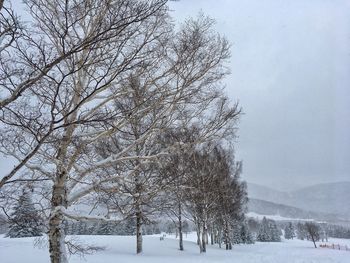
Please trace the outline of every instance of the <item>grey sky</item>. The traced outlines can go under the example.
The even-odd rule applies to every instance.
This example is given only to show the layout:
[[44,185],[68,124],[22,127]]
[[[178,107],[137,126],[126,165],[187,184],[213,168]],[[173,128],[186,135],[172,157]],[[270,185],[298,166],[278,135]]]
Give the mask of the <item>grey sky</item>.
[[[189,16],[196,16],[200,10],[217,20],[217,29],[227,37],[232,44],[232,56],[230,64],[233,73],[226,81],[228,95],[234,100],[239,100],[246,114],[241,119],[237,150],[238,157],[244,161],[244,180],[283,189],[323,182],[350,180],[350,18],[350,2],[345,0],[211,0],[182,0],[170,3],[175,19],[180,21]],[[10,167],[10,163],[0,157],[0,175]]]
[[290,188],[322,182],[350,180],[350,28],[350,1],[320,0],[250,0],[246,1],[228,0],[183,0],[171,4],[176,18],[182,20],[188,16],[194,16],[202,11],[217,20],[217,29],[227,37],[232,44],[232,56],[231,61],[232,75],[226,80],[227,92],[231,98],[240,101],[245,113],[240,124],[237,154],[244,162],[244,171],[243,178],[248,181],[281,188]]

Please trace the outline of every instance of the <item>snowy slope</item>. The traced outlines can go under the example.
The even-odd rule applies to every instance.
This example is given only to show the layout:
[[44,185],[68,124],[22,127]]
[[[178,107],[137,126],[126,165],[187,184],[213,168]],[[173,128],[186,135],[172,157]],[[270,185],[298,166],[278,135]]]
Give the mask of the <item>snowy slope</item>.
[[[272,243],[257,243],[253,245],[235,245],[232,251],[226,251],[215,246],[209,246],[207,254],[199,254],[197,245],[193,242],[189,241],[185,241],[185,251],[180,252],[177,248],[177,241],[171,237],[167,237],[164,241],[160,241],[158,236],[148,236],[144,237],[144,253],[141,255],[135,255],[134,249],[135,245],[135,238],[130,236],[80,236],[81,240],[87,242],[106,247],[106,250],[97,253],[93,255],[87,255],[85,259],[77,256],[73,256],[69,259],[71,263],[85,262],[90,263],[107,263],[111,262],[135,263],[139,262],[150,263],[202,262],[203,263],[215,262],[222,263],[257,263],[261,262],[272,263],[278,263],[282,262],[287,263],[342,263],[349,262],[350,255],[350,251],[341,251],[326,249],[314,249],[311,242],[295,240]],[[33,248],[33,238],[16,239],[0,238],[0,258],[1,263],[43,263],[49,262],[47,250]],[[188,239],[193,240],[194,236],[189,234]],[[342,241],[337,239],[338,243]]]
[[337,219],[340,221],[349,220],[350,216],[350,206],[344,206],[350,199],[350,182],[340,182],[338,183],[331,183],[314,185],[290,192],[284,192],[275,190],[261,185],[248,183],[248,195],[252,200],[256,199],[270,202],[280,206],[284,205],[286,212],[288,207],[292,208],[294,212],[303,213],[309,213],[317,216],[320,215],[321,219],[326,219],[326,217],[333,221]]
[[350,206],[344,204],[348,204],[350,199],[350,182],[339,182],[337,183],[317,184],[317,185],[306,187],[291,193],[292,197],[291,202],[296,206],[304,209],[312,207],[316,211],[324,212],[329,213],[334,213],[347,216],[348,219],[350,216]]
[[336,222],[340,221],[339,216],[333,214],[309,211],[294,207],[258,199],[250,198],[248,204],[248,211],[253,212],[258,214],[269,215],[279,215],[286,218],[298,219],[299,218],[308,219],[312,219],[331,222]]

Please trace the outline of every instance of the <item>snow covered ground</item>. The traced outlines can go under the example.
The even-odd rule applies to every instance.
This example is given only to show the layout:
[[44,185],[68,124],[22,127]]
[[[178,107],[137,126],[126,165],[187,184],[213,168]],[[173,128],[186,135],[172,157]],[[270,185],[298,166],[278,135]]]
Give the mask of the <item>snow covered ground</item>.
[[[178,243],[173,236],[167,236],[164,241],[160,241],[159,236],[144,236],[144,253],[141,255],[135,255],[135,238],[130,236],[79,236],[80,240],[87,243],[107,247],[104,251],[98,252],[92,255],[88,255],[83,258],[74,255],[70,259],[71,263],[85,262],[90,263],[99,263],[120,262],[124,263],[139,262],[150,263],[183,262],[210,263],[208,262],[227,263],[231,262],[244,263],[312,263],[346,263],[350,262],[350,251],[341,251],[328,249],[314,248],[312,243],[308,241],[290,240],[277,243],[258,243],[251,245],[235,245],[232,251],[228,251],[210,245],[206,254],[200,254],[197,245],[191,240],[195,240],[195,235],[189,234],[185,243],[185,251],[178,251]],[[49,262],[49,256],[47,250],[33,247],[34,238],[26,238],[16,239],[4,238],[0,236],[0,263],[42,263]],[[349,244],[349,240],[332,239],[331,242],[343,244]]]
[[332,244],[339,245],[337,244],[344,246],[348,246],[349,250],[350,248],[350,239],[342,239],[334,238],[330,238],[329,237],[328,242],[319,242],[319,244],[325,244],[332,245]]

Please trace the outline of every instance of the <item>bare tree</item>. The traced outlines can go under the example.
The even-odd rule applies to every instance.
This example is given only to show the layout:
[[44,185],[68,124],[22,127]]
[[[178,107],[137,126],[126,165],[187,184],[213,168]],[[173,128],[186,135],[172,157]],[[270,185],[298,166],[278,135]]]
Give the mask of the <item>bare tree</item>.
[[[78,144],[80,136],[74,133],[88,132],[86,124],[91,124],[92,129],[99,124],[103,129],[103,123],[113,116],[115,121],[111,130],[118,128],[118,118],[105,108],[108,102],[120,96],[124,91],[114,94],[108,90],[112,84],[117,85],[123,74],[145,60],[145,55],[151,52],[152,44],[167,31],[155,32],[166,16],[165,1],[140,2],[136,1],[121,1],[114,3],[107,1],[86,1],[74,2],[66,1],[63,5],[59,2],[27,1],[38,29],[37,33],[39,41],[30,41],[30,45],[39,47],[42,55],[49,60],[54,53],[64,54],[64,60],[55,66],[53,70],[29,89],[26,95],[12,102],[10,107],[3,107],[2,121],[6,126],[6,133],[2,134],[3,151],[19,160],[20,164],[53,181],[50,223],[50,250],[52,262],[66,262],[63,231],[60,225],[63,218],[62,208],[67,207],[67,178],[72,169],[79,170],[76,165],[79,155],[86,147],[88,139]],[[23,58],[33,58],[26,49],[22,48],[20,54]],[[29,61],[32,68],[38,68],[36,61]],[[94,134],[90,133],[90,141],[94,141]],[[73,47],[76,52],[67,52]],[[26,156],[31,156],[30,163]],[[83,43],[89,43],[88,47]]]
[[[17,180],[47,181],[47,186],[50,190],[49,245],[51,262],[67,262],[64,231],[62,224],[65,218],[77,220],[114,220],[92,215],[74,214],[69,208],[87,198],[94,198],[97,193],[117,186],[122,181],[132,177],[137,187],[142,180],[141,166],[146,167],[148,162],[156,162],[177,148],[179,144],[162,147],[143,147],[157,142],[157,136],[167,127],[175,127],[180,123],[200,126],[197,143],[219,139],[233,132],[240,113],[238,105],[231,105],[220,89],[220,80],[229,72],[223,64],[229,55],[229,44],[212,30],[213,21],[203,16],[196,20],[188,20],[177,33],[170,23],[165,0],[149,1],[124,0],[117,1],[53,1],[27,0],[35,25],[34,36],[16,48],[15,68],[23,64],[24,77],[32,76],[24,92],[19,91],[21,95],[1,108],[1,122],[6,126],[0,138],[2,152],[18,160],[19,164],[2,182],[8,182],[22,166],[31,172]],[[114,137],[119,140],[131,130],[134,138],[128,142],[124,140],[119,149],[104,156],[96,152],[96,144]],[[119,107],[127,100],[136,93],[127,85],[123,85],[131,76],[136,77],[140,91],[145,91],[136,104],[129,108]],[[13,84],[0,84],[15,92],[24,80],[19,73]],[[139,127],[140,119],[148,120],[146,130],[136,132],[129,128]],[[131,164],[130,169],[112,170],[117,166]],[[52,64],[57,58],[59,62]]]
[[313,242],[315,248],[317,248],[316,241],[318,241],[320,238],[320,228],[316,223],[310,222],[306,222],[304,226],[307,234],[307,238]]
[[212,161],[213,161],[210,157],[210,151],[207,147],[203,149],[194,151],[190,158],[190,166],[189,175],[186,179],[186,183],[189,189],[185,193],[185,197],[187,201],[187,205],[190,213],[196,226],[197,234],[197,241],[201,253],[206,251],[206,246],[208,238],[208,226],[210,218],[210,214],[215,204],[215,198],[214,189],[212,188],[215,175],[215,166]]
[[208,239],[209,231],[211,235],[211,243],[218,243],[220,247],[223,239],[227,249],[232,249],[231,233],[235,222],[242,219],[247,199],[245,184],[238,179],[241,171],[241,164],[233,162],[233,157],[227,149],[225,150],[218,145],[214,146],[208,146],[196,150],[191,157],[187,157],[188,167],[186,181],[185,202],[187,208],[192,217],[197,229],[197,238],[200,252],[206,252],[206,246],[209,242]]
[[[179,68],[185,67],[189,72],[186,76],[186,82],[181,84],[180,80],[185,77],[178,75],[178,70],[174,71],[173,63],[170,69],[166,68],[162,72],[158,67],[145,70],[143,66],[127,78],[129,83],[122,82],[122,87],[127,87],[130,97],[118,99],[116,105],[117,111],[123,114],[123,126],[100,137],[106,137],[114,146],[109,149],[109,154],[99,155],[97,163],[89,162],[89,167],[80,172],[79,180],[85,179],[84,184],[91,184],[89,174],[99,171],[105,175],[104,180],[96,181],[89,187],[72,195],[69,202],[74,202],[96,190],[104,192],[114,188],[115,193],[121,195],[124,188],[132,197],[133,201],[131,206],[135,212],[137,227],[137,253],[142,251],[142,242],[140,229],[145,215],[141,208],[140,203],[144,204],[145,189],[151,190],[147,196],[148,203],[163,187],[159,180],[156,188],[149,188],[147,183],[153,176],[144,172],[145,168],[178,148],[184,141],[163,147],[158,146],[158,136],[166,126],[178,126],[179,121],[188,124],[196,122],[201,124],[199,135],[195,143],[221,138],[230,133],[240,113],[237,104],[232,108],[228,108],[228,101],[221,93],[219,89],[215,89],[212,85],[223,76],[214,71],[216,77],[204,75],[203,76],[193,75],[192,69],[187,66],[183,61],[174,61]],[[197,30],[201,24],[207,25],[209,21],[201,18],[198,22],[191,21],[195,26],[192,37],[198,37]],[[218,49],[226,48],[226,42],[221,45],[216,45]],[[121,164],[128,162],[130,166],[125,170]],[[208,28],[204,27],[202,34],[207,34]],[[181,32],[189,32],[188,25]],[[176,86],[169,85],[176,78]],[[214,39],[217,44],[222,41]],[[200,70],[212,70],[209,68],[204,68]],[[170,50],[178,46],[170,46]],[[222,53],[212,53],[216,56]],[[207,49],[207,42],[203,43]],[[97,157],[91,155],[92,160]],[[108,170],[111,166],[114,170]],[[198,49],[192,51],[197,53]]]
[[168,187],[165,193],[167,197],[165,212],[177,228],[176,232],[179,237],[179,250],[184,251],[183,238],[183,220],[191,216],[187,213],[186,204],[186,193],[189,189],[187,182],[191,169],[189,160],[193,154],[194,148],[198,139],[198,127],[176,127],[178,128],[168,130],[164,135],[162,139],[166,145],[172,142],[181,143],[191,145],[191,147],[186,147],[173,152],[166,157],[165,164],[160,168],[160,173],[164,175],[167,179],[167,183]]
[[[109,1],[67,1],[63,3],[57,0],[49,2],[38,0],[28,0],[26,2],[35,25],[25,31],[12,9],[4,6],[4,1],[1,2],[0,33],[0,121],[5,125],[17,125],[10,120],[14,115],[24,121],[23,125],[32,130],[32,134],[37,132],[28,123],[31,119],[22,115],[23,108],[36,106],[28,102],[28,97],[32,96],[34,91],[41,89],[42,94],[48,91],[42,85],[52,85],[57,88],[45,96],[51,96],[51,109],[52,115],[65,114],[72,116],[75,110],[71,109],[64,113],[57,110],[58,98],[58,93],[69,79],[88,62],[86,60],[98,54],[92,50],[102,52],[101,44],[121,35],[119,45],[105,47],[111,52],[114,47],[118,56],[111,56],[109,67],[115,66],[118,62],[120,67],[116,71],[130,70],[132,60],[140,61],[144,53],[140,49],[150,42],[151,38],[140,39],[141,32],[135,27],[144,20],[151,20],[152,16],[164,7],[166,0],[153,1],[149,3],[133,3],[136,1],[117,1],[113,3]],[[64,115],[54,121],[56,125],[52,125],[47,121],[47,129],[33,141],[21,155],[16,157],[18,163],[11,171],[0,180],[0,188],[14,177],[38,151],[47,139],[64,119]],[[83,102],[88,102],[91,96],[103,91],[116,76],[105,72],[95,79],[96,85],[95,90],[90,90],[76,106],[77,110]],[[130,45],[132,51],[123,57],[120,50]],[[127,38],[136,40],[132,44],[126,41]],[[106,18],[102,20],[100,11],[105,14]],[[98,61],[94,61],[94,66],[97,66]],[[101,66],[102,56],[98,66]],[[129,29],[134,26],[134,31]],[[42,107],[38,102],[37,107]]]
[[5,2],[4,0],[0,0],[0,55],[5,56],[7,52],[10,48],[13,43],[22,35],[22,27],[20,21],[9,4],[5,6]]

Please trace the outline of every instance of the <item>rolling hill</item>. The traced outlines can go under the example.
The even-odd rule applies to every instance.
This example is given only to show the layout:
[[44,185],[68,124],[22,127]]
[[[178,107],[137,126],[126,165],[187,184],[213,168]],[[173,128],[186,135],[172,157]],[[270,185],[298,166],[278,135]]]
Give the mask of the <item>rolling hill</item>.
[[334,221],[350,221],[350,182],[340,182],[338,183],[319,184],[307,187],[291,192],[278,191],[271,188],[255,184],[248,183],[248,195],[250,200],[249,205],[249,211],[266,214],[279,214],[282,216],[298,218],[314,218],[319,220]]
[[312,211],[305,210],[291,206],[276,203],[262,200],[258,199],[250,198],[248,205],[248,211],[256,213],[262,215],[266,215],[277,216],[299,220],[309,220],[311,219],[319,221],[324,221],[336,223],[343,222],[347,219],[339,217],[339,215]]

